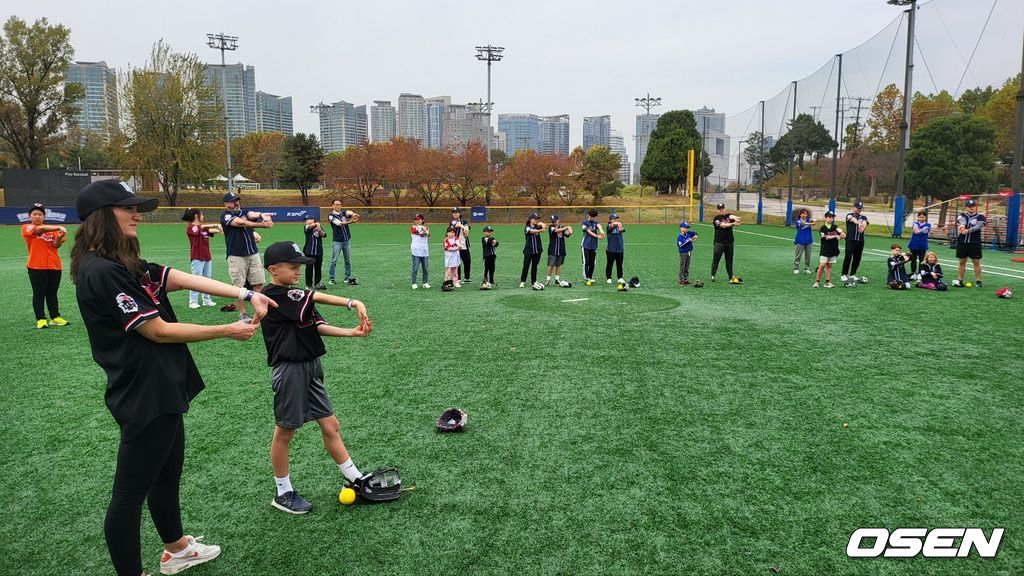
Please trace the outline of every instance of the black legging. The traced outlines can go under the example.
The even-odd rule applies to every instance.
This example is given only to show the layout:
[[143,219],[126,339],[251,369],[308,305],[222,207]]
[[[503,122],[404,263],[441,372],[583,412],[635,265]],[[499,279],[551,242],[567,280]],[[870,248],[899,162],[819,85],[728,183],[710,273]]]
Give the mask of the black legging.
[[521,282],[525,282],[527,277],[527,272],[529,269],[530,273],[531,283],[536,283],[537,279],[537,269],[542,256],[539,252],[535,254],[524,254],[523,266],[521,276]]
[[846,250],[842,266],[842,275],[856,275],[861,259],[864,247],[864,241],[848,241],[846,244]]
[[61,280],[61,270],[45,270],[28,268],[28,273],[33,293],[32,300],[33,307],[37,320],[42,320],[46,318],[44,311],[44,299],[51,318],[60,317],[57,295]]
[[914,249],[910,250],[912,257],[910,260],[910,267],[911,269],[910,274],[912,275],[916,274],[918,267],[919,263],[924,263],[925,257],[927,250],[925,249]]
[[106,542],[117,575],[136,576],[142,573],[140,527],[143,501],[147,502],[151,517],[163,543],[177,542],[183,535],[179,502],[179,489],[184,457],[185,437],[182,414],[164,414],[153,420],[136,437],[126,440],[123,436],[119,446],[112,493],[104,524]]
[[713,261],[711,271],[711,276],[715,277],[723,253],[725,257],[726,270],[730,280],[733,276],[733,259],[734,243],[714,243],[713,248]]
[[582,249],[584,266],[584,279],[593,279],[593,274],[595,266],[596,256],[596,250],[586,249]]
[[[461,262],[458,272],[458,277],[460,277],[467,282],[471,279],[470,273],[471,265],[471,251],[467,249],[459,251]],[[463,267],[465,271],[464,275],[462,275]]]
[[606,278],[611,279],[612,268],[614,263],[617,270],[617,278],[623,278],[623,262],[624,252],[606,252]]
[[306,265],[305,275],[306,281],[306,285],[310,287],[314,287],[322,281],[322,272],[323,254],[319,255],[306,255],[307,257],[315,259],[313,263]]
[[496,256],[484,256],[484,274],[483,281],[488,282],[494,284],[494,274],[495,268]]

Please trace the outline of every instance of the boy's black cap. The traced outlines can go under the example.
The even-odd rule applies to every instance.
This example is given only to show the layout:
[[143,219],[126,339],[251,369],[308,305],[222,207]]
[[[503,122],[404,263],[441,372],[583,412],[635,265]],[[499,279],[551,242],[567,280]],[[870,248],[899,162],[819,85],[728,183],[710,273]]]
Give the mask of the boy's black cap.
[[977,206],[977,204],[975,200],[970,199],[965,202],[965,206],[968,207],[973,207]]
[[76,208],[79,218],[83,219],[99,209],[108,206],[138,206],[138,212],[148,212],[154,210],[159,204],[158,199],[145,198],[136,195],[127,184],[116,179],[110,179],[93,182],[79,190],[76,202]]
[[717,209],[725,209],[725,207],[726,207],[724,203],[718,203],[717,205]]
[[312,264],[315,260],[304,255],[299,247],[296,243],[287,241],[281,241],[271,244],[265,251],[263,262],[265,268],[275,264],[284,263]]
[[827,211],[824,215],[824,217],[830,217],[834,218],[836,216],[834,212],[830,211]]
[[493,232],[493,228],[489,226],[484,226],[483,228],[483,232]]

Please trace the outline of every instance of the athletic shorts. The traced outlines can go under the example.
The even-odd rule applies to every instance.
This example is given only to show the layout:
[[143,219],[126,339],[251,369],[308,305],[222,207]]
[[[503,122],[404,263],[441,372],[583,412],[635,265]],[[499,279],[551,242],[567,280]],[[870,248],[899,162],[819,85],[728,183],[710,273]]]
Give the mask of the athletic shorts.
[[248,256],[228,256],[227,260],[229,276],[233,285],[240,288],[244,286],[248,283],[252,285],[264,284],[264,271],[259,253]]
[[283,362],[271,368],[271,382],[274,393],[274,408],[276,425],[290,430],[300,428],[304,423],[333,415],[333,410],[324,385],[323,372],[319,358],[313,360],[298,362]]
[[819,257],[819,263],[828,264],[833,264],[837,262],[837,256],[823,256],[823,255]]
[[560,255],[548,255],[548,266],[561,266],[564,264],[565,256],[564,254]]
[[968,258],[973,259],[982,259],[982,249],[980,244],[957,243],[956,256],[959,259],[964,259]]

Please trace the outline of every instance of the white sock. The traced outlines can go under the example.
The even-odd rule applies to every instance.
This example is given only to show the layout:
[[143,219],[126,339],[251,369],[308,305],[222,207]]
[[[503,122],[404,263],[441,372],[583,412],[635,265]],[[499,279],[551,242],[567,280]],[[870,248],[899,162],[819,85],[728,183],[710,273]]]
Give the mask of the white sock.
[[551,276],[546,276],[546,280],[549,281],[551,280]]
[[363,476],[354,464],[351,458],[350,458],[337,466],[346,479],[352,482]]
[[277,488],[277,495],[280,496],[288,492],[294,491],[292,485],[290,481],[290,476],[286,476],[282,478],[274,477]]
[[560,281],[560,277],[561,276],[557,275],[555,277],[556,282],[559,282]]

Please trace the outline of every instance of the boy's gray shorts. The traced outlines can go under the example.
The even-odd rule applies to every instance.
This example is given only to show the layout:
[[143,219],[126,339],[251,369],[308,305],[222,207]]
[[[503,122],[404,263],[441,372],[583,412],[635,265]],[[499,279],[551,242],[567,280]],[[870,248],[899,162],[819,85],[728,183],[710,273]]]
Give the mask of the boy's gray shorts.
[[284,362],[272,367],[271,381],[274,392],[274,408],[276,424],[282,428],[293,429],[300,428],[304,423],[333,415],[333,410],[325,388],[322,368],[319,358],[313,360],[298,362]]

